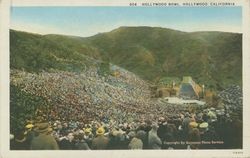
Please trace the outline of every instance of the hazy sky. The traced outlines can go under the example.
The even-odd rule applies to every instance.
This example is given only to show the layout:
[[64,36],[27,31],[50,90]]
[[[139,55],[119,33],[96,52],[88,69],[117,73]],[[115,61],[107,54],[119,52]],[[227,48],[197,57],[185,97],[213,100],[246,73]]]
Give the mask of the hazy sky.
[[102,32],[107,32],[112,30],[121,26],[142,26],[165,27],[188,32],[197,31],[215,31],[238,32],[242,32],[242,7],[11,7],[11,28],[18,30],[43,34],[63,34],[87,37]]

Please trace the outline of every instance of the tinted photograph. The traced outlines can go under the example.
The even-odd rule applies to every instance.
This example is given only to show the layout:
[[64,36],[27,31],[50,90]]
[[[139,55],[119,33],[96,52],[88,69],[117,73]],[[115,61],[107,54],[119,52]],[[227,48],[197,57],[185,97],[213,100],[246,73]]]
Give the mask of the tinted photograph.
[[243,136],[242,131],[243,127],[242,120],[243,105],[242,82],[242,7],[168,7],[94,6],[90,7],[84,6],[53,6],[35,7],[35,6],[11,7],[10,18],[10,119],[10,150],[175,150],[242,149]]

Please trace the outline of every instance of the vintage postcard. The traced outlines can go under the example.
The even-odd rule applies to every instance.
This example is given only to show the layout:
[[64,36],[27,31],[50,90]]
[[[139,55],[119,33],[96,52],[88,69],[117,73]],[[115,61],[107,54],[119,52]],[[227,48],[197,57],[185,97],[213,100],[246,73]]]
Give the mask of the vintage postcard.
[[3,41],[1,51],[4,60],[1,64],[1,132],[1,157],[57,157],[79,156],[100,157],[241,157],[250,157],[249,147],[247,143],[249,139],[248,107],[249,77],[247,70],[249,66],[249,12],[250,4],[248,0],[236,1],[207,0],[203,1],[175,1],[171,0],[159,1],[108,1],[98,2],[72,1],[58,2],[40,1],[34,2],[17,0],[12,2],[2,1],[3,13],[1,17],[1,33]]

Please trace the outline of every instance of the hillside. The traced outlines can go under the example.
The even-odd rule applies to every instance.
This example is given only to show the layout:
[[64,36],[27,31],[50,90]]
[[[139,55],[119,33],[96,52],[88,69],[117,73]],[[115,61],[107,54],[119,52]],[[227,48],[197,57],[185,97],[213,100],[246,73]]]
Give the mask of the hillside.
[[105,57],[109,57],[111,62],[126,68],[131,71],[141,76],[145,79],[151,80],[168,76],[181,77],[185,75],[189,75],[193,76],[194,80],[200,83],[210,84],[211,87],[218,88],[234,83],[241,84],[241,70],[242,64],[241,35],[237,34],[217,32],[204,32],[186,33],[162,28],[140,27],[122,27],[107,33],[101,34],[88,38],[88,42],[99,49]]
[[49,35],[49,39],[47,36],[42,36],[38,34],[32,34],[24,32],[19,32],[11,30],[10,33],[10,67],[16,69],[21,69],[25,70],[29,72],[33,72],[48,71],[52,69],[79,72],[83,71],[87,67],[96,63],[92,61],[98,53],[94,48],[84,45],[78,38],[63,36],[53,35]]
[[242,34],[218,32],[200,32],[188,33],[164,28],[146,27],[120,27],[110,32],[98,34],[94,36],[85,38],[57,35],[38,35],[10,30],[10,34],[11,46],[10,45],[11,68],[28,70],[30,72],[54,69],[70,71],[81,71],[87,67],[99,62],[99,61],[110,62],[126,69],[138,75],[145,80],[153,81],[157,81],[165,77],[176,77],[181,78],[186,75],[192,76],[197,83],[204,84],[213,89],[222,89],[231,84],[242,84]]

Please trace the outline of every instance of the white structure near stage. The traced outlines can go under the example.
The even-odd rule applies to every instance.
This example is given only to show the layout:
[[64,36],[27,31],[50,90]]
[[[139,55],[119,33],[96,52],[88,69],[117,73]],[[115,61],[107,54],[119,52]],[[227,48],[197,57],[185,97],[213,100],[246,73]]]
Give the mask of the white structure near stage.
[[198,100],[185,100],[180,98],[174,97],[166,97],[164,98],[167,103],[176,104],[194,104],[201,105],[205,105],[205,102]]

